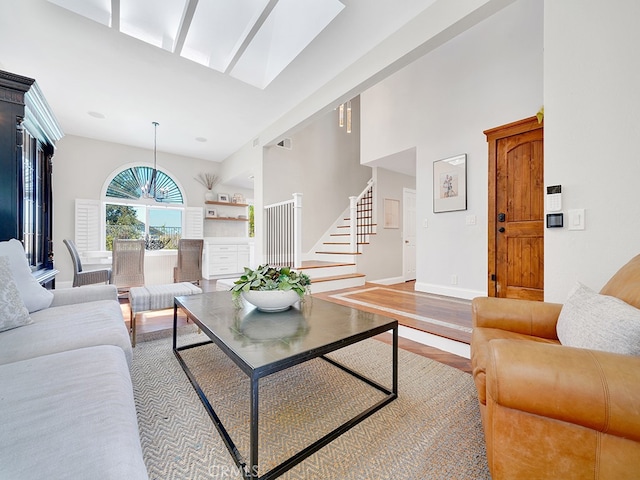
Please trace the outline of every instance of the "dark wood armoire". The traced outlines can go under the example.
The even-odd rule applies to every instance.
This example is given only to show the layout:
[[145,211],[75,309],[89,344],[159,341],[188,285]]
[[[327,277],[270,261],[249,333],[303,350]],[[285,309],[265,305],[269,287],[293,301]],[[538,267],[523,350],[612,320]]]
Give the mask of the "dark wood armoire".
[[15,238],[22,242],[33,274],[41,283],[52,285],[56,272],[53,265],[53,224],[52,163],[56,143],[63,135],[60,128],[35,80],[0,70],[0,241]]

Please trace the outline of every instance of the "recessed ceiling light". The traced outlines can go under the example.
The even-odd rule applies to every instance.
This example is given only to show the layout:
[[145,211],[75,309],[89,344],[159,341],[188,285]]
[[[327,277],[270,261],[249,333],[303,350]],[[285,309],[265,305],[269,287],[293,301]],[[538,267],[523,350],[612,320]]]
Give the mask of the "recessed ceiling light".
[[104,119],[106,118],[105,115],[99,112],[94,111],[90,111],[88,112],[87,112],[89,116],[100,119]]
[[199,142],[207,142],[207,139],[203,137],[196,137],[195,140]]

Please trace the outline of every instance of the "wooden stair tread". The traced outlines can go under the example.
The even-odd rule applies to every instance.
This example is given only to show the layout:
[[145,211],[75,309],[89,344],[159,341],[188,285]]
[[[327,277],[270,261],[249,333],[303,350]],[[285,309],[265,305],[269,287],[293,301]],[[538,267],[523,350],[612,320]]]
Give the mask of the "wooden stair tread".
[[[374,223],[370,224],[365,224],[359,225],[362,227],[374,227],[378,225]],[[350,228],[350,226],[348,225],[338,225],[337,228]]]
[[[351,234],[345,233],[333,233],[329,235],[332,236],[336,236],[343,237],[348,236]],[[370,233],[366,233],[358,235],[359,236],[365,236],[372,235],[376,235],[376,233],[374,232],[368,232]]]
[[[323,245],[350,245],[350,242],[323,242]],[[370,243],[368,242],[357,242],[358,245],[367,245]]]
[[360,278],[365,277],[365,274],[354,273],[353,274],[349,274],[333,276],[324,277],[316,278],[312,278],[311,281],[312,284],[322,282],[339,280],[343,280],[355,278]]
[[320,268],[340,267],[347,266],[355,266],[355,263],[349,262],[336,262],[318,261],[312,260],[314,261],[303,261],[301,266],[295,270],[300,270]]
[[340,252],[322,251],[317,251],[314,253],[319,254],[339,255],[361,255],[361,253],[359,252]]

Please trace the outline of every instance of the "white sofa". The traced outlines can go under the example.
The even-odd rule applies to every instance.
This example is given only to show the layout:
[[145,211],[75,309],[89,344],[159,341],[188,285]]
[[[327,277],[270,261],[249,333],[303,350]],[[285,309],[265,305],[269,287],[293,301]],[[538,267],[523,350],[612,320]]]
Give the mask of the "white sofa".
[[15,306],[15,290],[6,286],[16,285],[25,305],[30,304],[29,288],[33,295],[49,298],[49,305],[42,309],[42,301],[30,310],[25,307],[22,324],[0,331],[0,478],[24,480],[48,478],[63,479],[149,479],[142,455],[132,385],[129,370],[132,357],[132,349],[117,297],[116,286],[100,285],[41,292],[31,285],[27,288],[6,278],[6,242],[0,242],[0,314],[5,317],[14,315],[6,305]]

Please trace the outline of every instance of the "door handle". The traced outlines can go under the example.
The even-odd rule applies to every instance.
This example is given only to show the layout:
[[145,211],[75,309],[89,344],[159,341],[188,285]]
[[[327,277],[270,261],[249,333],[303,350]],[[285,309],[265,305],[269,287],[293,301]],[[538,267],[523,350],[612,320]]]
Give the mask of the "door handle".
[[501,222],[505,222],[506,218],[506,217],[505,213],[499,213],[498,216],[498,221]]
[[501,227],[497,230],[501,233],[504,233],[505,232],[505,228],[503,227]]

